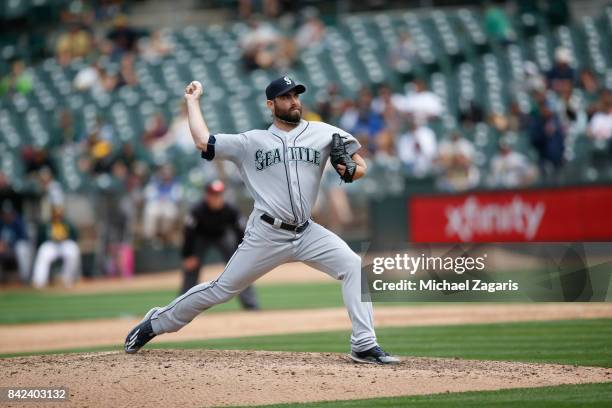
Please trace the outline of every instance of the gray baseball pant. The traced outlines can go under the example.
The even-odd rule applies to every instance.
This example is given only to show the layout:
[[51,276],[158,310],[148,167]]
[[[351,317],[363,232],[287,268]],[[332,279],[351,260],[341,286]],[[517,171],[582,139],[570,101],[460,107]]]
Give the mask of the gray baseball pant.
[[227,264],[221,275],[212,281],[199,284],[177,298],[168,305],[155,311],[151,318],[153,331],[157,334],[177,331],[193,320],[197,315],[215,305],[228,301],[270,270],[286,262],[301,261],[328,274],[332,277],[342,281],[342,295],[352,324],[351,347],[353,351],[360,352],[377,345],[373,324],[373,310],[370,302],[363,302],[361,298],[361,259],[343,240],[317,223],[310,221],[310,226],[300,233],[278,229],[260,219],[262,212],[255,209],[249,218],[243,241]]

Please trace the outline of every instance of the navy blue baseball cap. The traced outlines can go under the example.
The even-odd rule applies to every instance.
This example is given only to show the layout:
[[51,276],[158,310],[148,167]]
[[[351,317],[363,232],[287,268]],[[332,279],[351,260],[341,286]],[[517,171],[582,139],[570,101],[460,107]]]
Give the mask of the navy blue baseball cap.
[[274,80],[266,87],[266,96],[268,100],[272,100],[277,97],[285,94],[292,90],[295,90],[297,94],[305,93],[306,89],[304,85],[296,83],[294,80],[287,76],[282,77]]

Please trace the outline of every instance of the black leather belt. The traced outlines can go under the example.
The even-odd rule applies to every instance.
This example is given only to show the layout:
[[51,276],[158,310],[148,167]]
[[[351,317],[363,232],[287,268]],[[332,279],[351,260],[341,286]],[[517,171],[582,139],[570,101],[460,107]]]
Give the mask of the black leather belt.
[[272,217],[267,214],[262,214],[260,218],[267,223],[277,228],[278,228],[298,233],[300,233],[306,229],[309,224],[309,220],[300,225],[294,225],[286,223]]

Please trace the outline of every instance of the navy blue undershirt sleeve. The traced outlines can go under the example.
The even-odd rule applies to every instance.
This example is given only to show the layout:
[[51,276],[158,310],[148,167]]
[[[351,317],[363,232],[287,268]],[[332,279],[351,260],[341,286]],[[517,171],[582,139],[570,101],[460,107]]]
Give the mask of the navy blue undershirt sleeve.
[[202,151],[201,156],[203,158],[209,161],[213,160],[215,156],[215,145],[216,139],[214,135],[210,135],[209,138],[206,151]]

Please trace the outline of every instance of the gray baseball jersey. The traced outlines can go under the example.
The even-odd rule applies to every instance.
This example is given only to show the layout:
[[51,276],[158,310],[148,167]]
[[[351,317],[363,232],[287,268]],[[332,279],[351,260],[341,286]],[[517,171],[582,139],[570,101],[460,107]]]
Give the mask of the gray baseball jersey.
[[[342,281],[343,299],[352,323],[351,348],[357,352],[367,350],[377,345],[373,326],[372,305],[361,300],[361,260],[341,238],[309,219],[316,199],[324,167],[329,157],[333,132],[346,137],[349,143],[347,149],[351,155],[361,147],[356,139],[339,128],[320,122],[303,121],[288,133],[272,125],[268,130],[254,130],[238,134],[219,134],[210,138],[207,151],[201,154],[205,159],[228,159],[236,164],[249,191],[254,199],[254,209],[249,218],[243,241],[226,266],[222,274],[215,280],[197,285],[165,307],[157,309],[151,316],[152,330],[157,334],[177,331],[203,311],[217,304],[227,301],[273,268],[287,262],[302,261]],[[302,225],[308,221],[307,227],[298,232],[282,229],[261,219],[264,214],[291,225]]]
[[202,155],[209,160],[216,158],[229,159],[237,165],[248,190],[254,199],[253,207],[291,224],[301,224],[309,219],[318,193],[322,173],[330,152],[332,134],[338,133],[346,138],[348,153],[352,155],[360,148],[358,141],[351,135],[336,127],[322,122],[310,122],[302,120],[299,126],[288,132],[283,131],[272,125],[268,130],[253,130],[239,134],[217,134],[211,150]]

